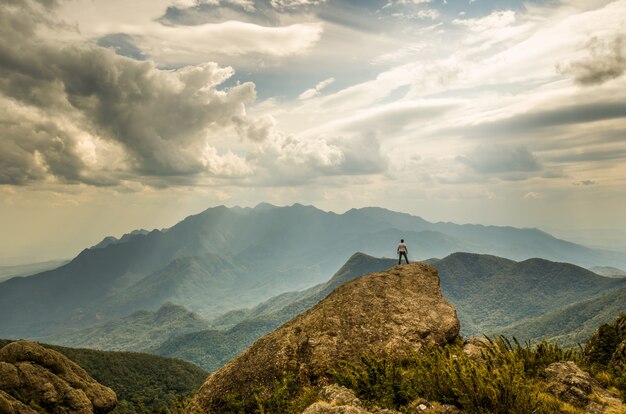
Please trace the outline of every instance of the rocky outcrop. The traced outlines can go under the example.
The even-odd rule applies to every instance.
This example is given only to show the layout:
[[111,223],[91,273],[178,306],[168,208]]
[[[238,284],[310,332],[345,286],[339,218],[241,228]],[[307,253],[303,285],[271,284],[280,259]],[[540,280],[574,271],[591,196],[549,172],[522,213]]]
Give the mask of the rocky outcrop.
[[323,387],[319,394],[320,400],[316,402],[303,411],[302,414],[371,414],[364,409],[360,401],[352,391],[344,387],[333,384],[329,386]]
[[603,414],[609,409],[613,412],[626,412],[626,408],[617,397],[602,387],[600,383],[594,379],[586,372],[580,369],[574,362],[569,361],[567,362],[560,362],[551,364],[545,369],[547,385],[547,391],[551,393],[561,400],[575,407],[582,409],[587,413],[594,414]]
[[[359,399],[355,395],[352,391],[344,387],[334,384],[329,386],[323,387],[319,394],[319,400],[304,410],[301,414],[400,414],[396,411],[387,409],[380,409],[366,410]],[[433,404],[425,400],[417,400],[409,405],[407,414],[460,414],[461,412],[457,407],[450,405]]]
[[341,360],[355,361],[365,352],[390,353],[396,355],[450,342],[459,335],[459,323],[455,310],[441,295],[437,270],[431,266],[416,263],[411,265],[396,266],[385,272],[372,273],[349,282],[339,287],[314,307],[257,341],[238,357],[210,376],[193,399],[189,411],[220,412],[221,399],[224,395],[236,394],[246,398],[261,387],[270,387],[275,380],[287,374],[294,375],[301,384],[315,383]]
[[497,346],[495,343],[486,338],[470,338],[465,341],[462,349],[464,354],[465,354],[470,358],[474,360],[483,360],[485,355],[488,354],[491,349]]
[[17,414],[37,412],[30,407],[37,407],[49,413],[107,413],[113,410],[117,403],[115,394],[111,389],[100,384],[93,379],[79,366],[58,352],[27,341],[15,341],[0,349],[0,412]]

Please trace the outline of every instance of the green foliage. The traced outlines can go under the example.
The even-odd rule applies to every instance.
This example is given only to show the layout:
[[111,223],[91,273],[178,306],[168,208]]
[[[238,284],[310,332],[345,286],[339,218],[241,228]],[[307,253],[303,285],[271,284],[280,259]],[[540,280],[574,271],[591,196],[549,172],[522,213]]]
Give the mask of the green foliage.
[[220,413],[227,414],[295,414],[300,413],[317,399],[317,389],[308,387],[301,386],[293,374],[284,374],[282,378],[275,380],[273,386],[268,389],[263,387],[256,390],[252,398],[243,398],[239,394],[231,393],[224,395],[218,405]]
[[621,316],[611,323],[601,325],[587,343],[584,349],[583,356],[583,360],[594,377],[605,387],[613,387],[621,392],[624,400],[626,403],[626,367],[621,363],[614,363],[613,358],[621,342],[626,340],[626,314],[622,314]]
[[403,406],[411,401],[411,391],[407,392],[405,379],[402,374],[406,372],[406,366],[409,361],[402,361],[387,357],[380,357],[374,354],[365,354],[360,356],[360,363],[353,363],[346,361],[340,361],[338,370],[331,370],[332,377],[340,384],[350,388],[365,401],[375,401],[379,406],[388,407]]
[[455,345],[433,349],[401,359],[392,358],[388,356],[363,355],[358,363],[342,362],[340,368],[330,373],[335,381],[354,390],[367,405],[401,410],[405,410],[410,402],[418,398],[457,405],[467,412],[480,413],[524,414],[529,413],[559,413],[561,409],[558,402],[541,395],[538,378],[540,372],[550,363],[577,356],[571,351],[564,351],[556,345],[543,343],[534,348],[501,338],[485,348],[482,359],[475,360],[464,354],[459,346]]
[[598,329],[595,335],[591,337],[585,348],[585,358],[587,363],[593,366],[607,367],[615,350],[621,341],[619,334],[615,326],[607,324],[602,324]]

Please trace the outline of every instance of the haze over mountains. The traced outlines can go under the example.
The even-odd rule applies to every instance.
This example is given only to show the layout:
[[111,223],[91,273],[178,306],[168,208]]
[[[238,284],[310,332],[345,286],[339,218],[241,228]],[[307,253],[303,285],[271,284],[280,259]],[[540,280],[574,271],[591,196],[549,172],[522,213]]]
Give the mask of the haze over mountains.
[[[516,262],[494,256],[465,253],[455,253],[443,259],[433,259],[426,261],[440,270],[441,289],[445,296],[456,308],[460,320],[465,321],[462,330],[463,336],[480,336],[484,334],[503,333],[523,339],[557,338],[568,345],[587,339],[599,324],[608,322],[624,311],[626,280],[604,278],[578,266],[538,259]],[[288,292],[270,299],[252,308],[244,308],[224,314],[212,321],[212,325],[176,305],[166,304],[156,312],[141,311],[127,317],[45,339],[44,341],[67,345],[93,347],[101,349],[140,351],[186,360],[210,371],[216,370],[243,351],[256,340],[301,313],[311,308],[337,287],[364,274],[388,269],[398,262],[394,259],[376,258],[357,252],[325,283],[302,291]]]
[[[519,260],[537,257],[589,266],[606,265],[626,267],[619,255],[591,249],[555,238],[539,230],[449,223],[430,223],[418,217],[377,208],[354,209],[342,214],[325,212],[310,206],[278,207],[262,204],[254,208],[236,208],[216,207],[189,217],[167,230],[139,231],[118,240],[109,240],[82,252],[71,262],[57,269],[24,278],[14,278],[0,284],[0,337],[38,337],[87,326],[126,316],[139,310],[155,311],[168,301],[183,306],[210,319],[231,310],[251,307],[280,293],[303,290],[326,281],[354,252],[359,251],[375,256],[394,256],[397,240],[402,237],[409,243],[409,256],[412,260],[446,256],[457,251],[487,253]],[[602,289],[590,288],[584,293],[599,294]]]

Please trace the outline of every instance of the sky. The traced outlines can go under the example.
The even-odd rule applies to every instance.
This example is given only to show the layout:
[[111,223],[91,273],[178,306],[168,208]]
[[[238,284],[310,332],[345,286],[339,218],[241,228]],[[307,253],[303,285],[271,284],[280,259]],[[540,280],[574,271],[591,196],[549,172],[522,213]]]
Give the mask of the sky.
[[119,236],[136,228],[163,228],[214,205],[253,206],[261,202],[283,205],[301,203],[340,213],[354,207],[378,206],[422,216],[425,220],[537,227],[583,243],[626,248],[626,1],[572,0],[527,1],[509,0],[134,0],[0,0],[0,266],[70,257],[108,235]]

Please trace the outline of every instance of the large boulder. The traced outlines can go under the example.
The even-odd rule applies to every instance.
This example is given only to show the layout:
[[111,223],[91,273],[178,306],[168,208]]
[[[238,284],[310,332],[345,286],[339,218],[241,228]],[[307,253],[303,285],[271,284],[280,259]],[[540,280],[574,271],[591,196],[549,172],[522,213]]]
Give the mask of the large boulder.
[[256,342],[239,356],[210,376],[192,400],[189,412],[196,410],[219,414],[223,396],[234,393],[244,398],[249,398],[262,387],[271,387],[275,380],[287,374],[295,376],[300,384],[308,385],[321,379],[341,360],[357,361],[363,353],[371,352],[397,355],[451,342],[458,336],[460,327],[455,309],[442,297],[437,270],[432,266],[417,263],[408,265],[396,266],[384,272],[373,273],[351,281],[337,288],[328,296],[307,312],[298,316]]
[[93,379],[79,366],[58,352],[29,341],[15,341],[0,349],[0,411],[10,413],[28,413],[33,410],[27,406],[39,407],[47,412],[56,413],[107,413],[113,410],[117,404],[116,395],[111,389],[100,384]]
[[608,411],[618,413],[626,412],[626,406],[624,406],[617,396],[603,388],[599,382],[594,379],[586,372],[580,369],[574,362],[567,361],[550,364],[545,370],[547,385],[547,390],[561,400],[590,414],[602,414]]

